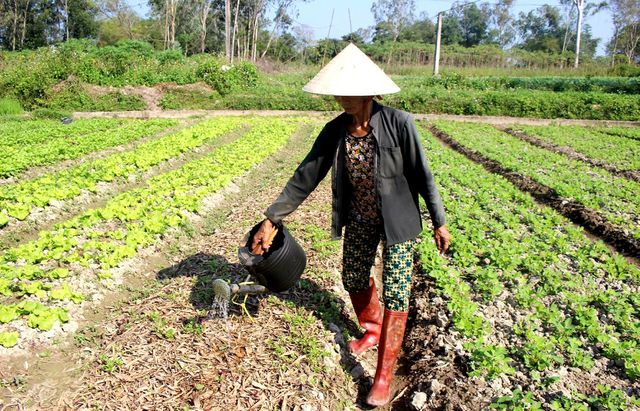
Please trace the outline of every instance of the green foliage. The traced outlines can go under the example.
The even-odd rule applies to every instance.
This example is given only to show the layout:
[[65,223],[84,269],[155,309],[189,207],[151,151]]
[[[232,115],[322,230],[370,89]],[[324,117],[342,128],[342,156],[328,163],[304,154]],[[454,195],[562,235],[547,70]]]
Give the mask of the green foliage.
[[[457,330],[458,326],[455,313],[462,299],[472,303],[483,297],[478,287],[471,287],[482,276],[479,268],[500,271],[498,278],[507,294],[501,293],[493,304],[479,304],[471,314],[480,317],[494,314],[492,309],[503,309],[497,303],[511,306],[507,310],[518,313],[513,325],[505,332],[504,324],[489,322],[484,333],[476,336],[465,334],[465,350],[469,352],[471,375],[495,377],[512,368],[528,374],[532,382],[526,393],[520,392],[494,400],[492,408],[515,410],[540,409],[538,401],[564,380],[555,372],[562,363],[587,370],[604,357],[631,381],[638,378],[638,335],[635,323],[640,306],[636,288],[640,280],[640,271],[633,265],[607,249],[603,244],[594,242],[550,209],[539,207],[534,200],[504,179],[428,138],[425,143],[430,162],[439,175],[440,193],[451,200],[447,203],[448,224],[453,238],[452,251],[446,259],[423,251],[432,248],[429,230],[425,230],[424,240],[418,247],[424,272],[433,277],[438,291],[447,301]],[[620,391],[612,390],[589,398],[572,395],[573,403],[554,397],[556,410],[617,409],[634,409],[636,399]],[[483,152],[493,145],[494,128],[488,126],[438,122],[438,126],[466,145],[473,141],[473,149]],[[513,148],[502,139],[496,161],[504,161],[512,151],[517,153],[518,163],[525,163],[532,152],[532,146]],[[544,164],[526,166],[527,170],[537,169],[536,175],[558,175],[544,169],[557,161],[546,154]],[[572,184],[583,186],[577,182],[577,169],[571,166],[561,166],[572,170]],[[507,250],[505,259],[500,250]]]
[[1,345],[6,348],[10,348],[16,345],[18,341],[19,333],[17,332],[0,332],[0,345]]
[[538,411],[543,409],[541,404],[533,399],[533,393],[529,392],[523,393],[520,389],[516,389],[509,395],[500,397],[491,403],[490,406],[492,409],[512,411]]
[[118,111],[141,110],[146,109],[146,104],[141,96],[134,94],[126,94],[121,91],[113,91],[102,94],[90,93],[77,81],[66,83],[55,91],[48,91],[46,99],[43,103],[50,109],[55,110],[86,111]]
[[[48,331],[58,322],[66,322],[69,318],[67,312],[61,308],[46,306],[32,299],[49,297],[48,305],[59,299],[81,300],[82,296],[55,280],[71,275],[92,265],[106,269],[116,266],[123,260],[134,256],[139,249],[154,243],[171,228],[184,221],[187,212],[197,212],[203,198],[214,193],[282,147],[299,124],[300,118],[293,120],[266,119],[246,120],[253,127],[241,138],[217,148],[198,160],[189,162],[180,168],[151,178],[142,187],[124,192],[112,198],[103,207],[89,210],[78,216],[56,225],[50,230],[40,232],[38,239],[5,250],[0,257],[0,284],[21,301],[16,305],[3,309],[3,320],[14,321],[15,313],[26,318],[27,326]],[[241,120],[237,118],[222,119],[217,118],[178,133],[187,144],[200,144],[237,126]],[[174,339],[176,331],[157,313],[151,313],[148,318],[153,322],[157,335],[166,339]],[[136,153],[136,164],[146,168],[154,161],[155,151],[162,156],[163,151],[159,145],[158,150],[146,150],[146,157]],[[175,156],[180,150],[179,142],[173,142],[170,149]],[[109,227],[106,231],[96,226],[105,227],[106,222]]]
[[611,75],[625,77],[640,77],[640,66],[632,64],[618,64],[610,71]]
[[112,372],[124,364],[124,361],[120,357],[115,355],[113,356],[109,356],[105,354],[101,354],[99,358],[101,364],[100,368],[101,370],[109,373]]
[[15,115],[23,113],[23,109],[19,101],[13,98],[8,98],[0,98],[0,116]]
[[48,119],[59,120],[66,117],[71,119],[71,113],[67,111],[62,110],[58,110],[47,108],[38,108],[30,112],[33,119]]
[[225,96],[234,92],[250,87],[255,86],[258,80],[258,73],[256,68],[253,64],[243,61],[230,66],[227,65],[218,60],[211,59],[201,64],[200,64],[196,72],[199,79],[200,79],[216,90],[220,95]]
[[504,346],[487,345],[480,342],[475,344],[468,344],[466,348],[471,352],[471,376],[484,376],[491,381],[502,374],[513,374],[515,371],[511,366],[512,359],[508,356],[508,351]]

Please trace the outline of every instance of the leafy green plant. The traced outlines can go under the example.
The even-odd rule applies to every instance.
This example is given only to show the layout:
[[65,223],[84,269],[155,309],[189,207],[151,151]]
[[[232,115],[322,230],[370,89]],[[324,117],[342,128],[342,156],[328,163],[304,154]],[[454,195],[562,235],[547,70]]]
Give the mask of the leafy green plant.
[[6,348],[10,348],[16,345],[18,341],[19,333],[17,332],[0,332],[0,345],[1,345]]
[[533,392],[528,392],[524,393],[518,389],[513,391],[511,395],[503,396],[493,401],[489,406],[493,409],[515,411],[537,411],[543,409],[541,403],[533,400]]
[[105,354],[101,354],[99,358],[101,365],[101,370],[110,373],[112,372],[121,366],[124,365],[124,361],[118,356],[109,356]]
[[507,355],[508,351],[504,346],[487,345],[480,342],[473,344],[467,344],[466,348],[470,353],[471,369],[470,376],[485,376],[487,379],[491,380],[502,374],[512,374],[516,371],[510,365],[512,359]]
[[23,109],[19,101],[16,100],[16,99],[4,97],[5,98],[0,98],[0,116],[15,115],[23,113]]

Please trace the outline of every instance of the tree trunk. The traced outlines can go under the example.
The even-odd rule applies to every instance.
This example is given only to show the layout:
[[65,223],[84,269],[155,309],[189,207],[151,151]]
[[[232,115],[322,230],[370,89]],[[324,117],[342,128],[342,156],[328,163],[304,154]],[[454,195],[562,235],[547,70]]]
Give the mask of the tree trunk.
[[571,17],[571,11],[570,9],[567,13],[567,18],[566,16],[567,21],[566,24],[565,33],[563,41],[562,52],[563,53],[566,51],[569,37],[569,32],[572,18]]
[[206,43],[207,28],[207,24],[208,15],[210,10],[211,4],[209,0],[204,0],[202,10],[200,17],[200,23],[201,27],[200,36],[200,52],[204,54]]
[[177,0],[171,0],[171,7],[172,5],[171,12],[171,28],[170,35],[171,33],[170,42],[171,49],[175,48],[176,38],[175,34],[176,32],[176,24],[177,4]]
[[257,59],[257,40],[259,27],[258,26],[260,10],[262,6],[262,0],[256,5],[256,10],[254,16],[253,28],[252,37],[252,49],[251,60],[255,62]]
[[12,50],[15,51],[16,47],[17,36],[18,6],[18,0],[14,0],[14,11],[13,20],[12,41]]
[[64,1],[65,13],[65,35],[66,33],[65,41],[68,41],[69,39],[69,15],[68,0],[66,0]]
[[165,10],[164,35],[164,46],[165,50],[169,48],[169,4],[170,0],[165,0]]
[[231,50],[232,46],[231,39],[231,0],[225,0],[225,52],[228,63],[231,61]]
[[[235,44],[236,40],[237,29],[238,19],[239,6],[240,0],[236,0],[236,6],[235,10],[234,21],[231,45]],[[233,46],[231,50],[231,55],[230,62],[233,63],[234,59],[235,52]],[[239,43],[238,41],[238,55],[240,51]]]
[[269,39],[265,48],[260,58],[264,58],[269,49],[271,43],[273,39],[275,32],[276,31],[278,27],[283,14],[284,14],[284,10],[278,9],[279,12],[274,23],[274,26],[270,34]]
[[20,42],[20,48],[24,48],[24,44],[26,36],[26,27],[27,23],[28,13],[30,2],[30,0],[26,0],[23,17],[22,22],[22,26]]
[[617,47],[618,35],[618,28],[616,25],[615,29],[614,34],[613,40],[614,38],[614,42],[611,53],[611,68],[614,68],[615,64],[615,59]]
[[584,6],[584,0],[574,0],[578,10],[577,32],[576,33],[576,48],[574,68],[578,68],[579,64],[579,59],[581,39],[581,33],[583,16]]

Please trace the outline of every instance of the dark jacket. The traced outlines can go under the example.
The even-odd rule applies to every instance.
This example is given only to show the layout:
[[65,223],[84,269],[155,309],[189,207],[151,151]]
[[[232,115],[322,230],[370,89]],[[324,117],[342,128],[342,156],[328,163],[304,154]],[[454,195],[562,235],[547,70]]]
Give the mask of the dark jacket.
[[[445,214],[442,202],[423,151],[414,121],[408,113],[381,105],[374,101],[373,111],[369,125],[376,140],[375,173],[387,246],[416,238],[422,230],[422,222],[420,217],[418,195],[423,196],[435,228],[445,225]],[[265,216],[277,224],[296,209],[318,185],[333,165],[332,180],[333,199],[332,204],[332,237],[339,238],[346,223],[349,210],[351,189],[346,172],[345,159],[345,140],[348,125],[351,121],[351,115],[343,113],[325,125],[312,148],[288,182],[280,195],[265,212]]]

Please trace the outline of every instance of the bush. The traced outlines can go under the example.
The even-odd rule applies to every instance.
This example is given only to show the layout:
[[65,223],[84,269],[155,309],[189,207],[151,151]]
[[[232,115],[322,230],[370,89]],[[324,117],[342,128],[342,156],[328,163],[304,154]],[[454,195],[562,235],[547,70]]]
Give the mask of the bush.
[[38,119],[52,119],[59,120],[66,117],[70,119],[71,115],[69,112],[45,108],[40,108],[32,111],[31,114],[32,117]]
[[225,96],[232,93],[246,88],[256,86],[258,79],[258,72],[255,66],[248,62],[241,62],[231,66],[222,63],[216,59],[211,59],[199,65],[196,71],[197,77],[216,90],[220,95]]
[[13,98],[0,98],[0,116],[12,115],[23,114],[23,109],[19,101]]
[[612,69],[610,73],[615,76],[630,77],[640,77],[640,65],[626,64],[618,64]]

